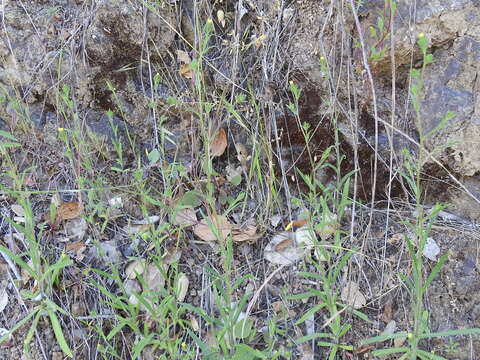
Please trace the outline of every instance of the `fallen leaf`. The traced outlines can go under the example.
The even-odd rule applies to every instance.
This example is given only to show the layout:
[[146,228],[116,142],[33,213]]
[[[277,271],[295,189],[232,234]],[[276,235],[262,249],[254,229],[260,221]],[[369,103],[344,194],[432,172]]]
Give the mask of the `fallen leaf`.
[[241,166],[235,167],[231,165],[227,165],[227,167],[225,168],[227,180],[234,185],[237,186],[242,182],[242,168]]
[[84,237],[88,229],[88,225],[86,220],[82,218],[78,218],[70,220],[69,221],[65,223],[65,227],[67,235],[72,238],[78,240],[82,240]]
[[341,294],[341,298],[346,304],[351,306],[355,309],[360,309],[366,305],[366,299],[364,295],[360,292],[359,285],[352,281],[347,281],[347,282],[342,290]]
[[187,227],[192,226],[197,224],[198,222],[195,210],[194,210],[190,208],[184,208],[175,212],[171,219],[172,224],[184,227]]
[[144,273],[146,266],[146,261],[142,259],[132,261],[129,265],[128,264],[125,270],[126,277],[129,279],[135,279],[138,275],[142,275]]
[[185,64],[189,64],[191,63],[191,59],[188,53],[182,50],[176,50],[177,58],[177,60],[181,63]]
[[149,226],[145,224],[146,225],[126,225],[123,229],[123,230],[127,235],[131,235],[146,231],[147,229],[148,231]]
[[149,264],[145,271],[144,276],[143,276],[147,286],[147,289],[143,289],[153,292],[157,292],[163,289],[165,284],[165,279],[164,275],[168,269],[168,267],[165,263],[158,266],[155,264]]
[[440,248],[439,247],[433,238],[429,237],[426,242],[425,246],[423,250],[423,255],[427,258],[433,261],[437,261],[437,257],[440,252]]
[[123,206],[123,201],[121,197],[115,197],[108,200],[108,203],[110,207],[118,208],[122,208]]
[[188,291],[189,284],[189,280],[185,273],[181,273],[177,281],[176,291],[176,295],[177,301],[182,302],[183,302],[185,298]]
[[56,221],[57,224],[65,220],[69,220],[77,218],[82,214],[83,208],[82,204],[79,202],[64,202],[59,206],[57,210]]
[[176,247],[168,247],[165,253],[162,258],[164,264],[169,265],[179,261],[182,253],[181,250]]
[[220,10],[217,11],[217,19],[223,28],[225,28],[226,23],[225,20],[225,16],[224,11],[220,9]]
[[390,244],[393,245],[394,245],[401,242],[404,238],[404,234],[402,233],[397,233],[393,235],[386,241]]
[[283,240],[276,244],[275,249],[275,251],[282,251],[293,244],[294,240],[290,237]]
[[160,221],[160,217],[155,215],[141,220],[134,220],[131,224],[124,226],[123,230],[126,234],[130,235],[142,232],[148,230],[150,224],[154,224]]
[[285,231],[289,231],[289,230],[298,228],[303,226],[307,224],[308,220],[306,219],[302,219],[300,220],[292,221],[286,225],[288,226],[285,227]]
[[86,244],[85,243],[81,241],[76,241],[78,242],[68,243],[66,244],[65,248],[65,252],[74,251],[76,251],[82,247],[85,247]]
[[305,247],[301,246],[297,246],[295,239],[295,233],[291,232],[281,232],[273,237],[271,241],[267,245],[264,251],[264,255],[265,259],[275,264],[285,265],[289,265],[303,258],[305,251]]
[[190,315],[189,320],[190,318],[190,323],[193,331],[198,332],[200,329],[200,327],[197,320],[195,316]]
[[7,290],[6,286],[2,286],[0,290],[0,314],[5,309],[8,304],[9,299]]
[[179,74],[183,77],[184,77],[188,79],[192,79],[193,77],[193,72],[190,65],[188,64],[181,64],[179,68]]
[[388,323],[392,320],[393,314],[393,303],[391,299],[385,303],[382,314],[380,318],[380,319],[386,323]]
[[217,157],[222,155],[225,151],[227,147],[227,136],[226,132],[224,128],[220,128],[217,132],[213,140],[210,145],[210,153],[212,157]]
[[134,293],[140,293],[141,291],[141,287],[138,281],[133,279],[128,279],[124,281],[124,289],[126,294],[130,296],[131,295]]
[[232,233],[232,237],[233,241],[237,242],[252,241],[256,240],[261,236],[256,233],[257,229],[257,227],[252,225],[248,225],[243,228],[238,228],[233,230]]
[[11,205],[11,210],[19,217],[25,217],[25,212],[22,206],[18,204],[15,204]]
[[127,279],[124,283],[124,288],[125,292],[129,297],[129,303],[133,305],[137,305],[139,302],[138,297],[135,295],[141,293],[141,287],[137,280]]
[[395,333],[396,327],[396,322],[395,320],[391,320],[386,326],[382,333],[379,335],[390,335],[394,333]]
[[201,220],[194,228],[194,234],[204,241],[214,241],[218,240],[222,241],[231,233],[232,229],[232,225],[225,216],[218,216],[212,219],[209,218]]
[[401,347],[403,345],[407,338],[407,334],[405,332],[405,337],[403,337],[395,338],[393,342],[394,343],[394,347]]
[[315,243],[316,239],[315,232],[313,231],[312,230],[310,226],[306,225],[296,229],[295,234],[295,240],[297,245],[301,245],[303,244],[306,248],[311,249],[312,249]]
[[152,215],[145,219],[139,220],[135,220],[131,223],[138,225],[154,224],[160,221],[160,217],[156,215]]

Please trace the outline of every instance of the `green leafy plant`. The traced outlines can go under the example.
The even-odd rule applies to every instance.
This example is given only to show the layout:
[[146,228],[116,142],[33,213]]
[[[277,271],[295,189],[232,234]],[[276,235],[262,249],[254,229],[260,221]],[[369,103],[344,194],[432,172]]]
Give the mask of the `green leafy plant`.
[[42,237],[43,230],[36,234],[33,212],[29,200],[21,195],[17,197],[18,203],[22,206],[25,216],[25,225],[18,224],[10,220],[10,224],[20,233],[24,235],[27,247],[23,253],[16,254],[6,247],[0,244],[0,250],[9,257],[24,271],[29,274],[34,283],[34,290],[21,290],[20,293],[23,298],[38,304],[33,307],[26,316],[4,335],[0,339],[0,343],[4,342],[15,332],[31,320],[30,328],[24,340],[24,352],[29,352],[29,346],[41,318],[49,319],[58,343],[60,347],[66,356],[73,357],[73,353],[69,347],[64,335],[62,329],[57,313],[68,315],[68,313],[59,306],[54,303],[53,299],[54,286],[59,284],[61,281],[62,270],[73,263],[68,255],[62,254],[58,260],[52,264],[43,257],[41,251],[38,239]]

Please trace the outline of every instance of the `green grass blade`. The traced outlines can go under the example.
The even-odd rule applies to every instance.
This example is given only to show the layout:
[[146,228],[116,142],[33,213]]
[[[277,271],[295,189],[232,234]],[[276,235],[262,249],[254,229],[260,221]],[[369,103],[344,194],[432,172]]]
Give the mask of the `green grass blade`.
[[320,304],[318,304],[307,311],[307,312],[294,324],[298,326],[299,325],[306,321],[307,319],[313,315],[318,311],[325,307],[327,305],[324,303]]
[[0,136],[15,141],[19,141],[16,138],[16,137],[9,133],[5,131],[1,130],[0,131]]
[[424,287],[424,291],[426,291],[429,287],[431,283],[438,274],[448,257],[448,254],[443,254],[440,258],[437,263],[433,268],[425,282]]
[[59,321],[56,315],[52,310],[48,309],[48,314],[50,318],[54,333],[58,343],[60,347],[66,356],[67,355],[69,357],[73,357],[73,354],[68,345],[63,334],[63,332]]
[[41,316],[42,316],[42,312],[41,311],[37,311],[37,313],[24,340],[24,352],[28,353],[29,351],[30,353],[30,349],[29,345],[32,339],[34,334]]
[[382,356],[394,354],[399,353],[406,353],[410,350],[409,349],[408,347],[395,347],[397,348],[392,348],[377,350],[375,350],[371,353],[375,356]]
[[381,335],[373,337],[360,341],[360,345],[364,345],[373,343],[377,342],[381,342],[392,339],[402,338],[406,338],[408,334],[402,333],[396,333],[394,334],[389,334]]
[[317,338],[332,338],[333,340],[334,336],[332,334],[328,333],[315,333],[313,334],[300,337],[297,339],[295,341],[296,344],[299,344],[310,341]]
[[480,334],[480,328],[474,328],[470,329],[460,329],[443,331],[443,332],[430,333],[418,336],[421,339],[439,337],[448,336],[469,335],[476,335]]

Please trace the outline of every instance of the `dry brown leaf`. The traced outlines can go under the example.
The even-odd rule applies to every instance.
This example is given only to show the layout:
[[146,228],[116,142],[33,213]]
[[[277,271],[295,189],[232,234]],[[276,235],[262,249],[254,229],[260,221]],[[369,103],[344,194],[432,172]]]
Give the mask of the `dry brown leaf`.
[[11,210],[19,217],[25,217],[25,212],[22,206],[18,204],[15,204],[11,205]]
[[0,314],[5,309],[8,304],[9,300],[9,298],[6,286],[1,286],[0,291]]
[[232,229],[232,225],[225,216],[217,216],[216,218],[210,219],[204,219],[199,222],[194,228],[194,234],[204,241],[214,241],[218,240],[222,241],[231,233]]
[[189,284],[189,280],[185,273],[181,273],[177,281],[176,294],[177,301],[182,302],[183,302],[185,298],[188,291]]
[[162,258],[164,264],[169,265],[179,261],[182,253],[181,250],[176,247],[167,247],[165,252]]
[[149,229],[150,225],[159,222],[160,218],[159,216],[154,215],[141,220],[136,220],[132,221],[132,224],[124,226],[123,230],[124,230],[126,234],[130,235],[138,233],[143,232]]
[[224,128],[220,128],[216,134],[211,144],[210,145],[210,153],[212,157],[217,157],[222,155],[225,151],[227,147],[227,136],[226,132]]
[[393,303],[391,299],[389,299],[385,304],[383,310],[382,314],[381,314],[380,318],[383,322],[387,323],[391,321],[393,317]]
[[194,210],[190,208],[185,208],[177,211],[172,217],[171,222],[175,225],[186,227],[192,226],[198,223],[198,222],[195,210]]
[[289,231],[291,229],[295,230],[298,228],[303,226],[307,224],[308,220],[306,219],[302,219],[300,220],[292,221],[286,225],[285,231]]
[[346,304],[351,306],[355,309],[359,309],[365,306],[367,302],[365,296],[360,292],[359,285],[352,281],[347,281],[347,282],[342,290],[341,294],[341,298]]
[[188,53],[182,50],[176,50],[177,58],[177,60],[181,63],[185,64],[189,64],[191,63],[191,59]]
[[154,224],[158,222],[159,222],[160,218],[158,215],[153,215],[141,220],[135,220],[134,219],[133,224],[139,225]]
[[226,23],[225,20],[225,15],[224,11],[220,9],[220,10],[217,11],[217,19],[223,28],[225,28]]
[[166,273],[168,266],[165,264],[158,266],[155,264],[149,264],[145,271],[144,278],[146,282],[148,289],[143,289],[153,292],[157,292],[164,288],[165,280],[164,273]]
[[137,280],[127,279],[124,283],[124,288],[125,292],[129,297],[129,302],[134,305],[138,304],[138,298],[134,295],[136,294],[140,294],[142,290],[140,285],[138,281]]
[[316,238],[315,232],[307,225],[296,229],[295,234],[295,240],[297,245],[302,245],[311,250],[314,246]]
[[396,321],[394,320],[390,320],[392,321],[388,322],[383,331],[380,335],[389,335],[394,334],[397,326],[396,325]]
[[192,315],[189,316],[191,317],[189,317],[192,330],[196,332],[198,332],[200,329],[200,327],[196,318]]
[[402,242],[404,238],[404,234],[402,233],[397,233],[393,235],[387,240],[388,243],[392,245],[397,245],[395,244],[400,243]]
[[130,235],[142,232],[148,230],[149,226],[150,225],[145,224],[143,225],[127,225],[123,228],[124,232],[128,235]]
[[65,248],[65,252],[74,251],[76,251],[81,248],[86,246],[85,242],[80,241],[76,241],[78,242],[68,243],[66,244]]
[[83,218],[78,218],[67,221],[65,225],[66,232],[69,237],[76,240],[82,240],[84,237],[88,229],[88,225],[87,221]]
[[126,267],[125,272],[127,278],[130,279],[135,279],[138,275],[142,275],[144,273],[146,266],[146,261],[142,259],[138,259],[140,260],[135,260],[133,261]]
[[83,210],[83,205],[79,202],[64,202],[58,207],[57,211],[57,215],[56,222],[59,223],[65,220],[69,220],[74,219],[80,216]]
[[269,244],[265,247],[264,254],[265,259],[275,264],[284,265],[289,265],[303,258],[305,251],[305,246],[297,246],[295,239],[295,233],[291,232],[281,232],[273,237]]
[[192,79],[193,77],[193,70],[192,70],[190,65],[188,64],[181,64],[179,68],[179,74],[183,77],[188,79]]
[[275,251],[282,251],[293,244],[293,239],[291,238],[286,238],[286,239],[279,242],[275,247]]
[[252,241],[257,240],[260,236],[256,233],[257,229],[257,227],[252,225],[248,225],[243,228],[234,229],[232,232],[232,237],[233,241],[237,242]]
[[401,337],[397,338],[394,339],[394,347],[401,347],[403,345],[407,338],[407,334],[405,332],[405,337]]

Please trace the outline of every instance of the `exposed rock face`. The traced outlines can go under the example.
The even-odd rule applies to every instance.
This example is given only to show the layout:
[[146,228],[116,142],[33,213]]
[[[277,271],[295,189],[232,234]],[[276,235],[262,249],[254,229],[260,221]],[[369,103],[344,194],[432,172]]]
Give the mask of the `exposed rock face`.
[[480,91],[480,41],[467,36],[454,39],[452,46],[447,49],[442,49],[435,52],[435,62],[427,71],[425,95],[422,105],[422,121],[425,132],[429,132],[439,126],[440,122],[449,111],[453,111],[455,115],[444,128],[434,133],[428,141],[428,145],[431,151],[441,147],[440,161],[456,172],[465,176],[473,176],[480,171],[480,99],[478,95]]
[[125,1],[103,0],[97,2],[95,13],[86,33],[86,46],[87,54],[93,65],[101,65],[104,71],[108,69],[117,70],[133,61],[137,61],[141,58],[142,48],[149,41],[155,43],[159,52],[163,53],[173,40],[175,34],[172,29],[173,20],[173,14],[168,7],[160,8],[147,12],[146,18],[142,13],[141,2],[135,6],[133,2]]
[[[378,140],[379,171],[376,175],[382,184],[382,164],[387,163],[393,148],[395,166],[400,166],[402,159],[401,153],[405,147],[413,153],[419,152],[414,142],[419,140],[420,132],[426,134],[435,129],[449,112],[455,115],[442,127],[429,135],[425,146],[445,168],[464,183],[470,194],[452,189],[446,191],[451,197],[430,196],[429,200],[433,202],[440,200],[455,204],[454,208],[460,215],[480,219],[474,209],[480,202],[477,190],[480,186],[480,85],[480,2],[472,0],[417,1],[415,6],[409,1],[398,1],[393,26],[394,57],[396,93],[394,109],[392,95],[392,71],[390,21],[390,9],[384,0],[366,0],[358,11],[369,64],[374,78],[377,102],[377,114],[379,119]],[[309,2],[298,8],[299,28],[299,37],[293,48],[296,69],[306,75],[309,86],[316,88],[322,101],[317,105],[323,115],[327,114],[332,92],[321,65],[320,56],[327,57],[331,66],[329,75],[337,85],[336,97],[343,104],[348,104],[348,94],[356,93],[361,110],[356,116],[358,120],[356,133],[352,131],[353,111],[345,105],[343,113],[338,116],[337,125],[348,145],[367,149],[374,147],[376,137],[372,127],[375,122],[370,85],[363,69],[362,54],[355,25],[350,13],[342,13],[336,6],[314,8]],[[423,32],[430,41],[428,52],[433,54],[434,62],[426,67],[419,127],[413,111],[409,92],[411,68],[420,68],[422,64],[422,54],[416,43],[418,34]],[[358,82],[348,83],[345,79],[349,69],[340,60],[339,54],[344,53],[349,40],[342,37],[341,32],[324,25],[326,17],[331,20],[336,19],[336,28],[352,32],[353,41],[349,44],[353,50],[353,64],[358,75]],[[393,134],[391,144],[387,129],[380,120],[390,122],[392,111],[396,112],[394,126],[400,131]],[[443,171],[428,174],[435,178],[451,181],[449,176]],[[311,51],[296,54],[295,49],[299,47],[306,48],[310,47]],[[373,154],[364,151],[363,155],[373,159]]]
[[[399,1],[395,21],[395,63],[398,79],[407,80],[409,65],[420,66],[421,55],[415,43],[417,35],[422,32],[431,40],[429,52],[433,53],[434,63],[426,68],[425,89],[421,123],[424,134],[437,127],[449,110],[456,114],[448,123],[445,128],[435,133],[428,141],[428,147],[430,151],[442,149],[438,157],[441,162],[457,173],[466,176],[472,176],[480,171],[479,137],[480,133],[480,100],[477,95],[480,90],[479,74],[480,44],[480,4],[476,1],[466,1],[447,0],[433,1],[416,1],[415,9],[409,2]],[[384,1],[367,1],[359,13],[365,17],[362,22],[366,36],[367,47],[378,52],[384,51],[382,56],[372,61],[372,69],[386,78],[390,75],[391,61],[389,54],[390,41],[388,35],[380,40],[381,32],[378,27],[378,19],[386,16],[385,23],[388,27],[389,9],[384,9]],[[369,31],[373,26],[376,31]]]

